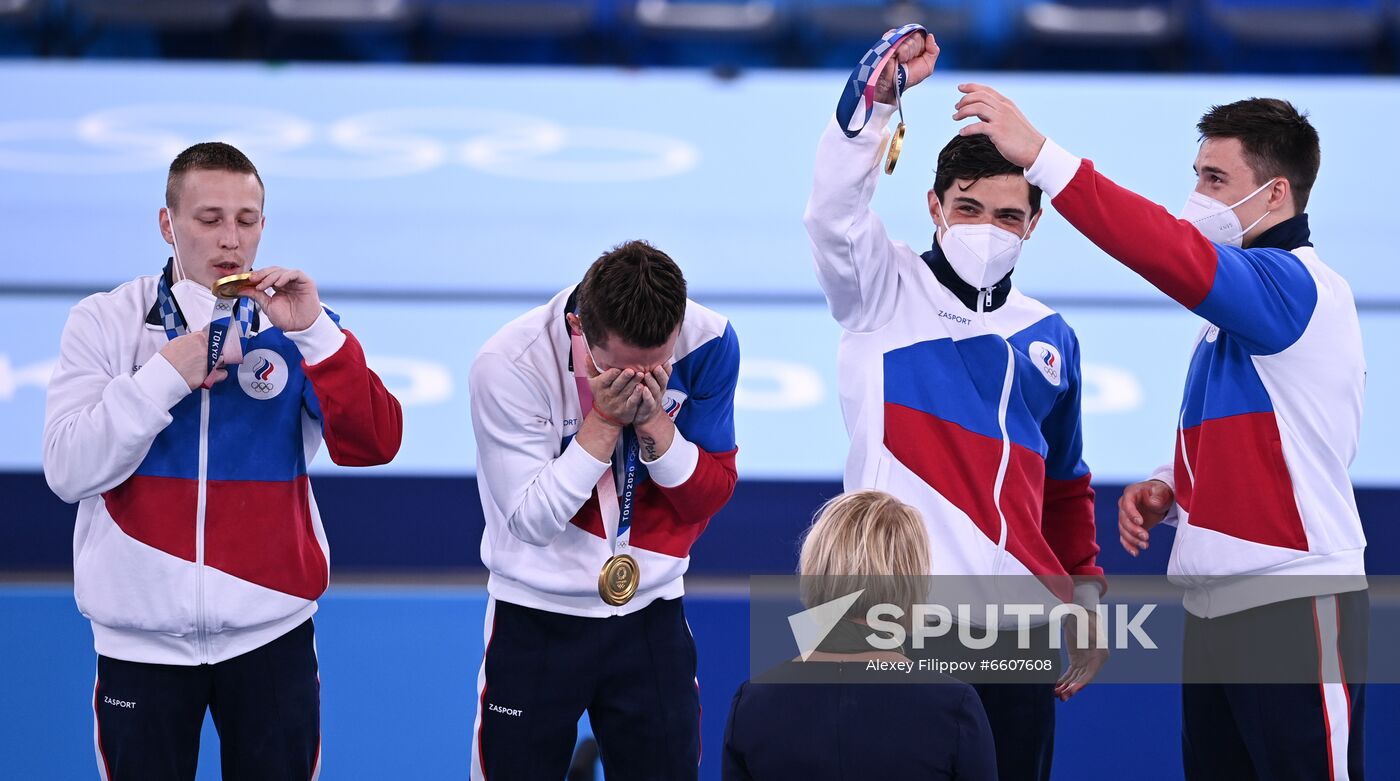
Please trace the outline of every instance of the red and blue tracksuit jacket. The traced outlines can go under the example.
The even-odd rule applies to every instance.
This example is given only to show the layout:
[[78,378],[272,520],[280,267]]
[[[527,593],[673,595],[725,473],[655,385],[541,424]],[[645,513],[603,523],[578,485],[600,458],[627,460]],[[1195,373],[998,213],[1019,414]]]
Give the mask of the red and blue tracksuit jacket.
[[[973,586],[976,598],[1022,602],[1095,601],[1103,587],[1102,570],[1097,564],[1091,474],[1082,457],[1080,354],[1075,333],[1057,313],[1013,287],[1009,277],[991,288],[976,291],[956,276],[937,247],[922,257],[907,245],[891,240],[870,205],[879,176],[881,135],[869,131],[848,139],[833,119],[819,142],[814,184],[805,217],[817,274],[833,316],[843,329],[838,355],[838,382],[843,415],[851,443],[845,470],[845,487],[884,489],[920,510],[928,527],[934,575],[1005,576]],[[872,122],[882,129],[894,108],[877,103]]]
[[738,337],[726,317],[688,300],[673,356],[671,377],[662,399],[662,409],[676,424],[673,445],[655,461],[639,463],[632,527],[620,538],[642,574],[633,600],[619,607],[604,603],[598,593],[598,573],[615,551],[607,540],[596,486],[605,473],[621,480],[621,452],[609,462],[598,461],[574,440],[583,420],[572,366],[565,314],[575,310],[574,287],[504,326],[485,343],[472,365],[470,380],[472,419],[478,462],[477,480],[486,521],[481,546],[481,558],[491,572],[487,590],[497,599],[531,608],[585,617],[605,617],[637,612],[655,600],[682,597],[690,550],[713,516],[729,501],[737,481],[734,406],[740,358]]
[[1295,598],[1365,589],[1363,532],[1348,471],[1358,446],[1367,370],[1353,294],[1346,280],[1322,262],[1312,245],[1306,213],[1278,223],[1244,249],[1212,243],[1189,223],[1175,218],[1163,208],[1116,185],[1084,161],[1048,141],[1026,177],[1049,193],[1057,210],[1096,245],[1205,320],[1188,367],[1172,463],[1152,475],[1174,486],[1176,503],[1170,518],[1178,525],[1168,574],[1187,589],[1184,605],[1197,616],[1210,617]]
[[[92,622],[98,653],[127,661],[187,665],[218,662],[265,645],[308,619],[328,581],[328,543],[306,472],[323,439],[333,460],[342,465],[383,465],[395,455],[402,437],[401,406],[366,363],[360,344],[328,310],[306,331],[286,334],[260,317],[244,344],[244,361],[211,390],[194,390],[158,352],[168,341],[157,306],[157,278],[149,275],[81,301],[70,313],[47,399],[44,465],[49,486],[64,500],[79,503],[74,540],[75,593],[79,608]],[[213,305],[212,293],[206,301],[181,302],[186,310]]]

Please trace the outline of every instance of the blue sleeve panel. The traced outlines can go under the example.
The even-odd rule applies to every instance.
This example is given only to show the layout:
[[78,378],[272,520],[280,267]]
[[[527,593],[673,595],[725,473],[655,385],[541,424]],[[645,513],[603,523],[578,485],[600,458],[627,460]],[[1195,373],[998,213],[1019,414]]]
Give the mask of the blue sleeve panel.
[[1317,304],[1318,293],[1315,281],[1303,262],[1294,253],[1274,248],[1243,249],[1216,244],[1217,264],[1213,283],[1205,298],[1192,310],[1208,321],[1235,336],[1253,355],[1269,355],[1281,352],[1297,341],[1306,329]]

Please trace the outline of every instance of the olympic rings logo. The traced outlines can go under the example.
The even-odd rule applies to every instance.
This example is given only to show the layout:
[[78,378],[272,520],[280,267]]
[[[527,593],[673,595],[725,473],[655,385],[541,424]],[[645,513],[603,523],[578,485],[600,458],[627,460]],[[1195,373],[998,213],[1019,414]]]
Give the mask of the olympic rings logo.
[[[238,368],[238,381],[245,393],[250,397],[260,401],[269,400],[280,395],[286,386],[289,375],[286,360],[274,350],[263,348],[257,348],[245,355],[243,361]],[[277,378],[284,378],[279,382]]]
[[46,174],[115,174],[165,169],[177,153],[197,141],[218,139],[242,148],[267,174],[316,179],[369,179],[414,175],[458,165],[488,175],[540,181],[583,183],[633,181],[674,176],[695,168],[701,155],[692,144],[673,137],[631,129],[565,126],[534,115],[483,108],[429,107],[369,111],[320,124],[288,112],[263,107],[188,103],[128,105],[94,112],[73,120],[44,119],[0,121],[0,169]]

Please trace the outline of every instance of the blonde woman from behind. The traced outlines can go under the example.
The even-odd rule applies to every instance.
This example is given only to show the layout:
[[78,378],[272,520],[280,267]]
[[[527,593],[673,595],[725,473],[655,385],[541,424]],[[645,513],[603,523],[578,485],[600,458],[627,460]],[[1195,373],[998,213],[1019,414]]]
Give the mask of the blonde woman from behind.
[[797,659],[740,686],[734,697],[726,729],[723,765],[724,781],[760,781],[801,778],[811,781],[841,781],[876,778],[996,781],[996,760],[991,732],[981,703],[972,687],[945,676],[922,672],[899,650],[877,650],[867,639],[874,632],[864,618],[873,604],[894,604],[908,610],[927,593],[930,543],[923,522],[916,509],[881,491],[863,490],[842,494],[824,505],[803,540],[799,565],[801,599],[808,609],[862,591],[845,615],[804,661]]

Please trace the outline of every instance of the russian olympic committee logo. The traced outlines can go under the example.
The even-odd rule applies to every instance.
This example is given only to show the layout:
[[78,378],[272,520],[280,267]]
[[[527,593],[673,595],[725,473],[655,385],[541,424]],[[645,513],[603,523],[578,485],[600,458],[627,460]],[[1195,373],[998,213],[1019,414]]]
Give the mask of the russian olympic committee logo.
[[242,104],[150,103],[107,108],[74,118],[0,120],[0,170],[88,176],[164,169],[174,155],[196,141],[213,139],[233,143],[259,162],[259,167],[284,176],[317,179],[368,179],[416,175],[453,165],[494,176],[540,181],[592,183],[658,179],[683,173],[697,166],[701,154],[694,145],[674,137],[626,127],[587,127],[559,124],[545,117],[487,108],[442,106],[375,110],[328,120],[312,120],[284,110]]
[[666,391],[663,397],[661,405],[662,411],[673,421],[675,420],[680,411],[681,407],[688,397],[688,394],[678,390],[671,389]]
[[245,393],[254,399],[265,400],[276,398],[287,385],[289,373],[285,359],[275,351],[263,348],[254,350],[244,356],[243,361],[238,368],[238,381]]
[[1060,384],[1062,358],[1059,352],[1054,346],[1042,341],[1033,341],[1029,347],[1029,354],[1036,367],[1050,384],[1057,386]]

